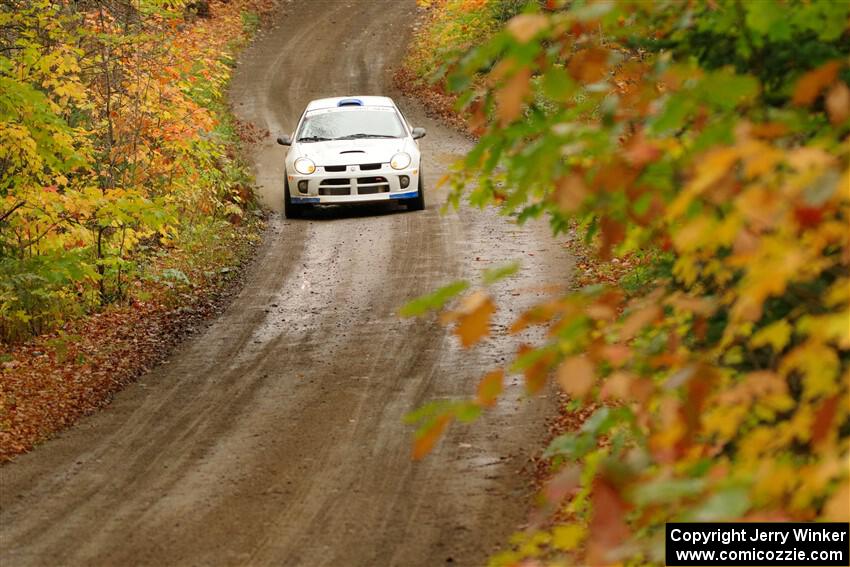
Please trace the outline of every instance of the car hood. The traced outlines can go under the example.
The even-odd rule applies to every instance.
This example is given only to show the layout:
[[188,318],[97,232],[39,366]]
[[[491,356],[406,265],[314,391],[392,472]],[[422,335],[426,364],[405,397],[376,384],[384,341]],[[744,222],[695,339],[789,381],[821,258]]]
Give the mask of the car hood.
[[397,152],[410,150],[406,148],[406,138],[398,139],[363,139],[320,142],[300,142],[297,147],[299,157],[308,157],[318,166],[333,165],[355,165],[367,163],[388,163]]

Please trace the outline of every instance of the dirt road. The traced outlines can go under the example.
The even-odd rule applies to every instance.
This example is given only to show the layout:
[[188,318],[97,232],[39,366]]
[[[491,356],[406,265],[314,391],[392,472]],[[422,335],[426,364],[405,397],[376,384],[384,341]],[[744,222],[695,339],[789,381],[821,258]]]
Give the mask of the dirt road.
[[[523,400],[520,387],[485,418],[469,427],[453,427],[431,457],[417,464],[409,460],[411,431],[401,417],[425,401],[469,395],[477,378],[513,348],[507,338],[498,338],[467,354],[436,324],[398,319],[396,309],[407,300],[455,278],[478,275],[482,269],[516,257],[524,260],[524,274],[497,289],[503,295],[566,279],[569,261],[549,237],[545,226],[518,228],[490,212],[464,210],[441,215],[437,209],[445,194],[431,188],[423,213],[389,212],[379,209],[345,213],[326,211],[307,220],[285,221],[277,217],[241,294],[220,318],[180,348],[167,362],[119,394],[111,406],[0,470],[0,565],[211,565],[374,566],[478,565],[524,518],[526,482],[517,472],[541,438],[547,400]],[[397,97],[413,124],[429,129],[423,144],[427,177],[433,182],[469,144],[462,137],[424,117],[419,107],[391,90],[388,72],[400,57],[415,16],[414,0],[284,1],[278,20],[241,59],[231,95],[238,115],[264,129],[289,131],[307,100],[326,95],[387,93]],[[265,201],[280,209],[283,150],[269,139],[252,150]],[[528,291],[514,298],[518,305],[535,297]],[[497,329],[511,313],[499,313]]]

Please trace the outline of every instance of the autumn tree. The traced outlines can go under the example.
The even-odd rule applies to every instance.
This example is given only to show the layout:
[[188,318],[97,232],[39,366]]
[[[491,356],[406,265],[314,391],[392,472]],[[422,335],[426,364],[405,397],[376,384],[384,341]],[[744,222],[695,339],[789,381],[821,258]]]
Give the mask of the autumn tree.
[[[528,327],[545,327],[546,341],[522,346],[507,369],[495,369],[484,377],[470,402],[428,405],[410,417],[419,424],[414,456],[424,456],[450,422],[484,410],[502,390],[503,371],[522,372],[528,393],[538,392],[551,377],[569,397],[573,408],[594,409],[581,428],[556,438],[546,451],[554,470],[548,493],[558,522],[515,536],[515,548],[493,559],[498,566],[534,556],[582,564],[662,564],[665,521],[848,519],[850,438],[850,229],[850,38],[847,3],[719,0],[715,2],[533,2],[480,44],[446,63],[440,70],[480,138],[451,176],[452,201],[497,206],[520,221],[547,214],[557,235],[574,227],[602,262],[616,256],[639,265],[613,284],[593,284],[534,307],[515,320],[510,332],[522,337]],[[483,284],[443,313],[466,346],[485,339],[494,305]],[[471,285],[461,281],[406,306],[406,315],[442,308]],[[479,3],[488,11],[496,1]]]
[[212,31],[185,2],[131,1],[79,3],[60,0],[15,0],[0,7],[0,239],[0,336],[7,340],[37,334],[69,316],[128,298],[128,283],[144,276],[146,261],[140,251],[170,245],[184,228],[224,218],[238,218],[251,195],[245,191],[249,174],[233,153],[234,135],[231,125],[219,119],[226,114],[222,97],[232,59],[228,54],[236,44]]

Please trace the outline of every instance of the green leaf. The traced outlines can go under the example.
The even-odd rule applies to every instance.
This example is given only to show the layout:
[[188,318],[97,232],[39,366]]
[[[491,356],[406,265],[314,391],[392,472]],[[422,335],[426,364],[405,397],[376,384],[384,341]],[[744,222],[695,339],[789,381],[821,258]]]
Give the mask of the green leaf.
[[748,491],[744,487],[737,486],[723,489],[707,498],[704,502],[684,515],[685,521],[704,522],[729,521],[740,518],[750,507],[750,500]]
[[517,260],[508,264],[494,268],[486,269],[483,274],[482,278],[485,285],[491,285],[516,274],[520,268],[520,264]]
[[469,288],[469,282],[462,280],[452,283],[440,288],[434,292],[419,297],[409,302],[402,307],[399,312],[402,317],[412,317],[421,315],[431,310],[436,310],[441,308],[450,300]]
[[563,102],[569,101],[574,95],[576,85],[567,72],[562,67],[553,67],[546,72],[542,78],[542,85],[543,93],[549,98],[554,101]]

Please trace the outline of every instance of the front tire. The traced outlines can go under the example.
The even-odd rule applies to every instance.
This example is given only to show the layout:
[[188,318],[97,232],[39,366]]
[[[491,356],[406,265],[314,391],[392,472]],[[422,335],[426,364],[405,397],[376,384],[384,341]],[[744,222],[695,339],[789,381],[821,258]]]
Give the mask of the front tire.
[[409,200],[408,210],[413,211],[421,211],[425,209],[424,192],[424,185],[422,172],[420,167],[417,187],[418,193],[416,197]]
[[285,218],[290,219],[301,218],[304,211],[303,205],[293,204],[291,200],[290,187],[289,189],[288,177],[284,171],[285,179],[284,211]]

